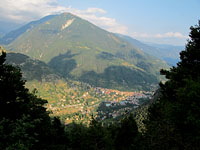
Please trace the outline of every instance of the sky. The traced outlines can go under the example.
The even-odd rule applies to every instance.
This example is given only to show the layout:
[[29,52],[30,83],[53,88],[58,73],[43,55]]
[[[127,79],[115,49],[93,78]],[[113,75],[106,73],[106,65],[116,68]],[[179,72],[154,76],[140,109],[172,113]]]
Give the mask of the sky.
[[111,32],[123,34],[128,35],[136,39],[147,42],[162,44],[180,45],[184,45],[187,41],[190,30],[190,26],[196,25],[200,19],[200,0],[0,0],[0,21],[10,22],[14,22],[20,24],[24,24],[29,22],[51,14],[57,14],[65,12],[69,12],[80,17],[89,21],[102,28]]

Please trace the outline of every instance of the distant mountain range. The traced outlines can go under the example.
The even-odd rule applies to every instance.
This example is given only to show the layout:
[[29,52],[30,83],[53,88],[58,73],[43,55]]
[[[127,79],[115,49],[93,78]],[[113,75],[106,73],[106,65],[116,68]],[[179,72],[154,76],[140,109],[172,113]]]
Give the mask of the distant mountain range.
[[69,13],[64,13],[59,15],[53,15],[45,17],[37,21],[32,22],[22,27],[7,34],[1,38],[0,43],[2,44],[11,51],[21,53],[29,56],[29,57],[43,61],[48,64],[48,66],[62,76],[75,80],[83,81],[92,85],[107,88],[111,88],[121,90],[148,90],[158,83],[160,79],[159,70],[162,68],[168,68],[168,65],[163,61],[141,50],[139,46],[124,38],[104,30],[94,25],[89,22]]
[[134,46],[138,48],[144,52],[161,59],[165,61],[171,66],[175,66],[176,64],[179,60],[179,54],[184,48],[184,46],[176,46],[163,44],[145,43],[137,40],[129,36],[119,34],[115,34],[119,37],[130,43]]
[[[16,29],[16,30],[11,31],[8,29],[8,27],[6,28],[6,27],[0,27],[0,29],[2,29],[3,30],[4,28],[6,28],[7,30],[4,30],[4,31],[6,31],[5,33],[7,33],[8,33],[3,36],[0,40],[0,43],[6,45],[10,44],[13,41],[18,38],[20,35],[22,35],[23,33],[26,32],[27,30],[30,30],[32,28],[36,27],[38,25],[46,21],[49,19],[55,16],[54,15],[47,16],[39,20],[36,21],[33,21],[19,28],[16,29],[16,27],[14,29]],[[10,26],[12,26],[12,28],[11,29],[13,29],[13,27],[15,25],[15,26],[20,26],[16,24],[12,24]],[[6,25],[6,23],[3,23],[4,25]],[[10,31],[10,32],[7,33],[7,31]],[[1,30],[0,30],[1,31]]]
[[15,30],[21,26],[23,25],[11,22],[0,21],[0,38],[4,36],[6,34],[12,31],[13,30]]

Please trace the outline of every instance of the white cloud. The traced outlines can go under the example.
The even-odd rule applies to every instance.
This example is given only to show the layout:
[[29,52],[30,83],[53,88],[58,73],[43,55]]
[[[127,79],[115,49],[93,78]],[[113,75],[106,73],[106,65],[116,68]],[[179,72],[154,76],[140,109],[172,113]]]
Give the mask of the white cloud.
[[108,13],[106,11],[100,8],[88,8],[86,11],[86,12],[91,13],[101,13],[103,14]]
[[56,2],[56,0],[31,0],[33,1],[27,0],[2,0],[4,1],[0,1],[0,19],[3,20],[9,20],[19,22],[26,22],[30,21],[34,19],[37,19],[43,16],[48,15],[52,13],[60,12],[64,11],[65,8],[61,6],[59,6]]
[[106,17],[106,11],[100,8],[89,8],[85,10],[81,10],[75,9],[71,7],[66,7],[59,5],[58,0],[1,0],[0,3],[0,20],[6,20],[24,23],[27,22],[38,19],[47,15],[66,12],[70,12],[74,14],[95,24],[96,25],[101,27],[109,31],[124,34],[128,34],[127,30],[128,30],[126,26],[120,24],[113,18]]
[[188,37],[179,32],[166,32],[168,33],[160,34],[156,34],[155,37],[160,38],[168,38],[172,37],[179,38],[184,38],[184,39]]
[[133,37],[138,38],[175,38],[186,39],[189,37],[187,36],[186,36],[179,32],[173,32],[161,33],[163,34],[159,33],[155,34],[141,33],[139,33],[135,32],[131,34]]

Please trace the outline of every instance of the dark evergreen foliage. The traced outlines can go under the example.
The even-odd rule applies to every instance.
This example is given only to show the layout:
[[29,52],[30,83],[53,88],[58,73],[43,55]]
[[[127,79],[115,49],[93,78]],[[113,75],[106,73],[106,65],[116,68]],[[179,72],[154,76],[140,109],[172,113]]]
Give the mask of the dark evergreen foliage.
[[113,150],[118,149],[122,150],[135,149],[140,149],[136,146],[140,145],[138,143],[141,138],[141,136],[138,131],[137,126],[134,120],[132,115],[128,116],[130,117],[127,117],[123,120],[117,124],[109,124],[111,125],[102,124],[102,122],[98,122],[97,120],[93,118],[90,123],[89,127],[87,127],[81,124],[78,124],[74,123],[66,127],[69,139],[70,139],[69,148],[77,150],[81,149],[94,150]]
[[161,90],[161,95],[157,101],[150,107],[149,112],[148,120],[146,124],[147,126],[147,131],[146,135],[148,140],[148,144],[150,149],[178,149],[182,150],[185,149],[190,150],[194,150],[199,149],[200,145],[200,95],[200,37],[200,23],[196,26],[191,28],[190,39],[187,44],[185,50],[180,53],[180,57],[181,61],[177,65],[177,67],[170,68],[170,71],[165,70],[161,70],[161,73],[167,77],[168,81],[164,84],[160,84]]
[[117,132],[116,136],[115,145],[115,149],[118,150],[127,150],[138,149],[137,147],[137,143],[140,137],[138,130],[137,124],[136,123],[133,117],[133,115],[129,115],[131,116],[126,117],[121,121],[120,125],[117,129],[116,132]]

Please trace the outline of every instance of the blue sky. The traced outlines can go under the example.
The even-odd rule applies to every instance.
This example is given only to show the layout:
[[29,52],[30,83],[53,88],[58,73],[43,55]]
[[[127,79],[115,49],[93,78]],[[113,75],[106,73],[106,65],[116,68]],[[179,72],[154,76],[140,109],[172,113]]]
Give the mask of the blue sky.
[[140,40],[150,42],[166,44],[180,45],[184,45],[188,37],[189,31],[189,27],[196,24],[200,18],[200,0],[36,0],[32,1],[28,0],[4,0],[0,2],[0,21],[3,20],[11,21],[21,23],[25,23],[34,20],[38,19],[46,15],[65,12],[70,12],[79,16],[109,31],[119,33],[126,34]]

